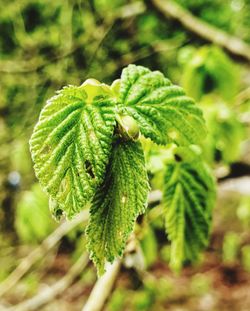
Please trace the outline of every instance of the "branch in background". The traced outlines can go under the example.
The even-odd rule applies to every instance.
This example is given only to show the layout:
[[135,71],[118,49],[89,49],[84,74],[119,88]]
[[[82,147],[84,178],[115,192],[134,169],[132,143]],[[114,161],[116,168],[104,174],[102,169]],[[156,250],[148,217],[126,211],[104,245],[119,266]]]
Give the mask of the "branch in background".
[[[242,162],[235,162],[231,164],[229,170],[226,175],[218,176],[217,175],[218,181],[219,182],[220,182],[224,180],[233,179],[242,177],[246,176],[250,176],[250,164]],[[215,174],[217,173],[215,170]]]
[[[33,250],[28,256],[24,258],[18,266],[0,285],[0,296],[4,295],[7,292],[15,285],[32,266],[36,262],[41,258],[52,248],[61,240],[61,238],[69,232],[78,225],[88,220],[88,211],[83,211],[74,219],[70,222],[65,222],[60,225],[56,230],[43,241],[40,246]],[[249,177],[244,177],[244,183],[246,186],[242,188],[242,184],[243,178],[239,178],[229,179],[222,183],[220,187],[222,190],[226,191],[228,190],[242,193],[247,194],[248,192],[250,181]],[[149,193],[148,204],[151,204],[162,201],[162,191],[156,190]]]
[[12,311],[32,311],[39,310],[41,306],[47,304],[55,298],[64,292],[73,282],[76,277],[83,271],[86,266],[88,262],[88,255],[85,253],[80,256],[80,257],[75,263],[64,277],[57,282],[50,286],[49,286],[40,293],[33,297],[19,304],[5,310]]
[[232,36],[221,30],[205,22],[194,16],[188,11],[176,3],[170,0],[165,1],[161,0],[151,0],[154,6],[163,14],[167,17],[171,17],[178,20],[184,27],[205,39],[226,49],[233,54],[240,56],[246,59],[246,60],[250,60],[250,47],[247,43],[240,39],[234,36]]
[[228,192],[233,192],[238,193],[241,195],[249,195],[250,183],[250,176],[244,176],[244,177],[228,179],[223,181],[219,183],[218,191],[221,196],[224,194],[226,194]]
[[151,204],[159,202],[162,200],[162,192],[159,190],[154,190],[150,192],[148,196],[148,204]]
[[[143,255],[139,244],[133,232],[127,242],[123,257],[121,258],[117,258],[112,264],[108,264],[105,274],[97,280],[85,305],[83,306],[82,311],[101,311],[104,307],[107,300],[110,296],[116,280],[118,276],[123,259],[125,267],[134,268],[139,271],[143,271],[145,268],[145,264]],[[154,191],[152,197],[149,196],[148,204],[156,202],[161,199],[161,195],[162,195],[160,191]]]
[[[65,222],[52,233],[49,237],[45,239],[43,243],[26,257],[12,274],[2,283],[0,288],[2,295],[10,289],[29,269],[34,263],[36,261],[44,255],[67,233],[80,223],[85,221],[88,219],[88,215],[87,211],[84,211],[71,222]],[[29,311],[36,310],[43,305],[48,303],[68,288],[76,277],[80,274],[88,262],[88,257],[84,253],[72,267],[64,278],[34,297],[23,302],[17,305],[7,309],[0,305],[0,310],[12,311]],[[114,263],[107,268],[107,272],[97,281],[82,311],[101,311],[112,290],[114,284],[119,272],[121,265],[121,259],[117,259]],[[220,195],[228,191],[238,192],[243,194],[247,194],[249,189],[250,179],[249,177],[230,179],[220,183],[219,190]],[[158,190],[150,192],[148,199],[148,204],[153,204],[162,200],[162,192]],[[158,211],[153,217],[159,215]]]
[[116,259],[112,265],[108,266],[104,275],[98,279],[94,286],[88,299],[82,310],[83,311],[100,311],[102,310],[104,305],[112,290],[115,281],[117,277],[120,270],[121,264],[121,259]]
[[250,87],[249,87],[245,89],[238,94],[235,99],[235,105],[238,106],[239,106],[245,103],[249,100],[250,100]]
[[52,248],[61,240],[61,238],[69,232],[78,225],[88,220],[88,212],[86,209],[71,221],[68,221],[63,223],[51,234],[40,244],[40,246],[33,250],[28,256],[24,258],[18,266],[0,285],[0,297],[12,288],[22,277],[31,267],[32,265],[45,255]]
[[[105,303],[111,292],[114,284],[119,273],[121,265],[122,259],[118,258],[114,262],[113,264],[108,266],[104,275],[98,279],[94,286],[88,299],[82,310],[83,311],[100,311],[104,308]],[[148,204],[152,204],[158,202],[162,199],[162,192],[157,190],[156,190],[149,193],[148,200]],[[128,241],[126,246],[125,253],[133,253],[134,250],[136,250],[137,245],[135,242],[135,236],[132,234],[130,239]]]
[[[96,282],[88,299],[82,310],[83,311],[100,311],[104,308],[105,303],[111,292],[119,272],[121,264],[121,260],[117,259],[107,270],[105,274]],[[250,178],[246,177],[245,178],[231,179],[224,182],[220,184],[219,189],[220,190],[219,194],[222,195],[226,191],[230,191],[243,193],[247,194],[249,187],[250,182]],[[149,193],[148,204],[156,202],[161,201],[162,197],[162,192],[157,190]],[[130,244],[127,245],[126,250],[132,253],[136,244],[131,243],[134,244],[130,250],[129,246]],[[247,184],[248,185],[242,188],[242,186]],[[143,269],[142,271],[139,270],[140,273],[143,273]]]
[[124,7],[119,8],[115,14],[116,18],[126,19],[129,18],[139,15],[145,12],[146,8],[144,4],[140,1],[136,1],[138,2],[131,3],[123,6]]
[[[84,211],[77,216],[73,221],[61,224],[50,236],[45,239],[41,245],[28,255],[0,286],[0,292],[2,296],[5,293],[18,282],[23,275],[28,271],[33,264],[43,256],[54,246],[59,242],[62,237],[79,224],[87,220],[88,218],[88,212]],[[112,289],[113,284],[115,281],[121,265],[121,261],[117,260],[114,264],[110,266],[107,272],[99,279],[95,285],[87,302],[82,311],[98,311],[102,308]],[[36,310],[32,306],[36,304],[45,304],[52,300],[56,296],[63,292],[72,282],[74,279],[82,270],[78,270],[80,263],[84,258],[81,257],[77,262],[70,270],[68,274],[60,281],[55,284],[47,292],[47,290],[15,307],[15,309],[10,309],[17,311],[17,307],[25,306],[27,308],[19,310]],[[219,194],[221,195],[225,192],[229,191],[238,192],[247,195],[249,191],[250,179],[248,176],[239,178],[229,179],[219,184]],[[162,191],[156,190],[149,193],[148,204],[153,204],[162,200]],[[159,215],[158,211],[153,217]]]
[[[45,255],[52,248],[61,240],[61,238],[73,229],[78,225],[88,220],[88,211],[86,210],[79,214],[76,218],[69,222],[68,221],[63,223],[51,234],[40,244],[40,246],[33,250],[28,256],[24,258],[18,266],[0,285],[0,297],[9,291],[23,276],[32,266],[36,262]],[[148,204],[152,204],[161,200],[161,192],[157,190],[153,191],[149,194],[148,200]]]

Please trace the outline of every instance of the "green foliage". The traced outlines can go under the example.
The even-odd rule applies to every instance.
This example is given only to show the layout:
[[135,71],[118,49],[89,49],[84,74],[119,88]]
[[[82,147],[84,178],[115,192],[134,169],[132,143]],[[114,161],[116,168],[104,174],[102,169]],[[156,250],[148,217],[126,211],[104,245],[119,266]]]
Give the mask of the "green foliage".
[[196,296],[203,296],[210,291],[212,286],[210,277],[205,274],[197,274],[192,277],[190,287],[192,294]]
[[215,162],[221,162],[227,164],[231,163],[238,160],[241,154],[241,142],[243,141],[245,132],[244,127],[235,111],[231,110],[226,104],[222,102],[217,98],[207,98],[202,104],[208,130],[208,134],[203,144],[204,155],[211,164]]
[[141,66],[130,65],[123,70],[121,78],[120,93],[120,100],[121,104],[118,106],[121,112],[129,114],[136,120],[143,135],[151,139],[158,144],[166,144],[172,142],[182,145],[184,144],[197,143],[204,138],[206,132],[201,110],[195,106],[193,100],[186,96],[182,88],[174,85],[161,73],[157,71],[152,72],[148,69]]
[[[63,89],[47,103],[41,114],[30,141],[32,155],[36,174],[42,185],[51,197],[59,204],[51,209],[56,216],[62,209],[67,217],[72,217],[91,200],[97,188],[103,180],[106,167],[109,157],[115,122],[115,117],[125,131],[128,139],[136,139],[139,131],[136,120],[142,133],[156,142],[162,144],[174,141],[179,144],[196,143],[205,135],[204,122],[200,110],[194,105],[193,101],[185,96],[181,88],[175,86],[159,72],[153,72],[141,66],[130,65],[123,70],[120,85],[117,81],[110,87],[93,79],[89,79],[79,87],[70,86]],[[121,116],[127,114],[134,118]],[[115,116],[115,108],[118,112]],[[121,136],[125,136],[120,131]]]
[[90,211],[91,216],[87,230],[88,248],[91,257],[97,266],[99,274],[103,274],[105,261],[113,262],[114,258],[121,255],[124,249],[127,240],[134,226],[137,216],[145,212],[148,191],[149,187],[147,181],[147,174],[145,168],[144,157],[142,149],[139,142],[123,142],[119,141],[114,144],[107,173],[104,181],[102,185],[95,194]]
[[100,275],[104,272],[104,266],[106,261],[112,262],[116,256],[121,255],[127,239],[133,228],[137,216],[145,211],[145,205],[147,198],[148,184],[143,152],[139,144],[135,142],[139,137],[140,132],[146,137],[159,144],[166,144],[172,142],[178,145],[196,143],[203,139],[206,132],[201,110],[195,106],[194,101],[187,97],[182,89],[174,85],[158,71],[152,71],[141,66],[130,65],[122,71],[121,80],[117,80],[110,86],[93,79],[88,79],[80,87],[69,86],[59,91],[57,95],[50,99],[42,111],[38,122],[31,137],[30,146],[36,174],[41,184],[50,196],[50,210],[58,220],[63,214],[70,218],[91,202],[91,217],[87,232],[90,255],[97,267]]
[[31,151],[35,165],[35,172],[41,184],[52,198],[61,206],[54,210],[55,215],[60,207],[68,217],[72,217],[84,207],[87,202],[91,200],[96,190],[97,186],[101,183],[109,156],[115,121],[113,110],[111,106],[110,99],[94,100],[90,105],[88,102],[88,97],[92,98],[92,89],[86,89],[86,84],[79,87],[70,86],[59,91],[58,95],[52,98],[46,105],[41,114],[30,141]]
[[[184,67],[184,72],[182,78],[182,84],[187,92],[187,94],[193,97],[197,100],[199,100],[205,95],[214,92],[220,95],[224,99],[231,103],[238,90],[239,78],[239,72],[238,68],[222,50],[215,46],[204,46],[196,51],[192,50],[188,47],[181,50],[179,57],[182,62],[186,59],[186,63]],[[186,53],[188,57],[185,56]]]
[[241,143],[244,138],[244,128],[238,112],[239,107],[232,108],[232,104],[236,101],[236,95],[239,90],[239,69],[222,50],[214,46],[204,46],[200,49],[196,49],[192,46],[188,46],[180,50],[179,55],[179,61],[184,68],[184,73],[182,77],[182,83],[187,91],[188,95],[192,96],[199,100],[202,108],[208,129],[208,134],[206,139],[203,143],[204,154],[209,163],[220,162],[228,164],[238,160],[241,154]]
[[204,21],[240,38],[249,42],[250,38],[249,31],[246,29],[249,28],[249,14],[250,4],[248,0],[223,1],[221,0],[175,0],[192,12],[196,16],[200,18]]
[[141,240],[141,247],[144,255],[146,266],[149,267],[154,264],[157,258],[158,247],[157,244],[156,236],[153,229],[149,226],[147,226],[144,230],[142,239]]
[[247,272],[250,272],[250,245],[246,245],[244,246],[243,246],[241,250],[242,256],[242,264],[244,268]]
[[[174,19],[165,19],[148,1],[140,0],[127,1],[123,0],[66,1],[56,0],[13,0],[0,2],[0,140],[1,144],[0,159],[0,233],[1,264],[0,277],[1,281],[13,271],[27,250],[18,243],[39,243],[46,235],[37,238],[36,230],[45,232],[45,222],[50,222],[52,229],[48,230],[47,235],[58,226],[49,216],[48,197],[44,195],[31,199],[34,194],[32,185],[36,182],[27,143],[35,123],[46,99],[52,97],[55,91],[65,85],[79,85],[89,77],[95,77],[109,85],[119,76],[123,66],[132,63],[163,72],[173,82],[180,85],[187,69],[195,59],[202,58],[203,65],[194,69],[195,73],[188,81],[191,92],[196,89],[208,128],[208,137],[201,140],[206,158],[212,166],[216,165],[216,173],[221,171],[222,165],[238,161],[248,163],[248,135],[242,135],[242,127],[249,128],[249,67],[244,60],[224,51],[234,65],[227,68],[219,56],[211,62],[212,53],[201,52],[205,41]],[[205,308],[211,310],[223,309],[225,302],[223,295],[228,282],[245,292],[247,282],[240,282],[247,277],[239,264],[233,268],[233,277],[223,276],[218,284],[218,272],[221,276],[221,264],[218,255],[222,250],[218,239],[230,229],[243,236],[241,254],[241,265],[249,272],[250,254],[247,232],[250,223],[248,202],[237,203],[239,194],[227,192],[220,199],[214,214],[215,229],[209,254],[201,268],[186,268],[181,280],[169,274],[167,266],[171,253],[171,244],[166,242],[164,235],[163,202],[150,204],[147,214],[139,218],[133,236],[140,239],[148,221],[149,232],[141,242],[146,264],[152,263],[157,255],[157,260],[148,273],[136,274],[134,269],[122,274],[122,282],[117,282],[119,292],[111,308],[112,296],[108,302],[107,310],[162,310],[175,308],[190,309]],[[250,0],[172,0],[186,7],[195,16],[250,43]],[[114,111],[116,121],[110,147],[118,134],[125,142],[136,140],[138,135],[143,147],[151,190],[162,190],[166,162],[172,154],[171,147],[153,144],[150,139],[144,139],[138,123],[131,115],[117,113],[119,102],[119,82],[111,95],[115,103]],[[85,221],[61,240],[56,263],[68,266],[68,257],[76,256],[85,251],[86,241],[84,233],[86,225]],[[37,289],[36,283],[21,282],[14,291],[9,292],[6,303],[20,301],[20,297],[27,298]],[[110,89],[92,80],[84,90],[88,93],[87,106],[91,107],[95,96],[110,96]],[[81,277],[81,284],[86,298],[96,279],[94,270],[90,266]],[[212,271],[212,279],[219,287],[209,289],[201,275],[211,263],[216,267]],[[39,263],[38,276],[33,269],[31,276],[35,275],[38,283],[54,279],[54,268],[45,273]],[[52,213],[59,220],[65,207],[50,198]],[[125,253],[125,261],[137,260],[136,254]],[[144,13],[136,14],[133,8],[144,7]],[[240,85],[236,88],[238,77],[238,66],[241,70]],[[62,297],[53,308],[60,309]],[[106,164],[103,176],[104,179],[110,165]],[[211,99],[210,104],[205,103],[208,92]],[[19,183],[11,183],[16,174]],[[77,308],[72,300],[70,309]],[[25,198],[26,208],[21,207]],[[91,175],[91,167],[87,165],[88,171]],[[18,229],[20,218],[22,230]],[[164,282],[170,282],[169,286],[164,286]],[[85,207],[78,205],[77,210]],[[122,118],[121,127],[118,118]],[[85,208],[92,206],[89,202]],[[236,82],[232,82],[232,74]],[[109,152],[107,164],[111,156]]]
[[40,185],[34,184],[31,191],[24,192],[18,203],[16,217],[15,221],[15,225],[18,235],[22,241],[27,243],[29,242],[33,243],[37,243],[41,241],[50,233],[51,233],[55,225],[49,214],[48,204],[48,200],[46,195],[41,191]]
[[167,303],[176,296],[179,297],[180,293],[178,288],[175,292],[175,287],[171,278],[165,275],[161,277],[154,277],[151,272],[145,277],[143,277],[141,286],[135,290],[128,289],[120,286],[114,290],[113,294],[110,298],[107,306],[107,310],[112,311],[124,311],[122,310],[139,311],[164,310]]
[[182,150],[181,154],[176,153],[176,163],[171,163],[166,166],[164,193],[165,211],[166,231],[171,243],[170,266],[174,271],[179,271],[184,261],[194,261],[198,259],[200,251],[207,246],[211,223],[212,210],[215,198],[215,186],[213,178],[210,171],[203,161],[197,157],[186,160]]
[[242,198],[240,203],[238,207],[236,212],[238,217],[242,223],[244,227],[244,228],[248,229],[250,226],[250,196],[246,196]]
[[225,236],[223,242],[222,252],[223,262],[227,264],[234,264],[237,260],[239,254],[240,244],[241,240],[239,234],[235,232],[227,232]]

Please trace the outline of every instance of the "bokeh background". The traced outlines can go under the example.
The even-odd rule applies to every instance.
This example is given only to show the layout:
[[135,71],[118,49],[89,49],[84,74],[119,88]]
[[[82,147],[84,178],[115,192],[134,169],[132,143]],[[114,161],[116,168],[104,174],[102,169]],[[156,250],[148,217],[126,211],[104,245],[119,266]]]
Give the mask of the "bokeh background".
[[[109,84],[120,75],[122,68],[131,63],[139,64],[154,70],[160,70],[175,83],[183,86],[188,94],[195,98],[204,113],[209,132],[203,146],[204,155],[218,181],[218,196],[214,216],[211,243],[199,262],[194,265],[187,264],[178,276],[168,268],[169,254],[169,244],[165,235],[162,222],[154,212],[149,225],[145,225],[138,236],[142,253],[145,260],[145,269],[139,271],[130,257],[125,261],[114,288],[103,310],[115,311],[134,310],[204,311],[216,310],[245,311],[250,310],[250,144],[249,136],[250,114],[250,47],[250,0],[178,0],[173,1],[75,0],[0,0],[0,217],[0,283],[0,290],[7,289],[0,299],[0,310],[9,308],[51,289],[60,280],[68,281],[64,290],[33,310],[63,310],[79,311],[87,299],[96,280],[96,271],[85,255],[84,219],[71,230],[67,229],[55,245],[49,249],[41,243],[60,226],[50,215],[47,196],[43,193],[34,175],[28,142],[33,128],[47,99],[54,95],[55,91],[68,84],[80,85],[86,79],[92,77]],[[161,152],[148,153],[148,169],[153,191],[160,187],[162,170]],[[208,38],[198,32],[203,27],[210,34],[212,28],[216,35],[222,30],[226,37],[216,41],[216,36]],[[184,23],[183,10],[185,14],[192,14],[193,28]],[[74,275],[70,269],[80,257],[81,262]],[[15,269],[24,260],[30,269]],[[15,274],[11,284],[10,276],[14,269]]]

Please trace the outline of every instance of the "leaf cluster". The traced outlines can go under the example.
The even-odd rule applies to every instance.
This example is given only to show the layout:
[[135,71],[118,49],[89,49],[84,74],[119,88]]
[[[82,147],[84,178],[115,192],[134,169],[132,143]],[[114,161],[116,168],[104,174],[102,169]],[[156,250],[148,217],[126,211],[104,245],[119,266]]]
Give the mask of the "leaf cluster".
[[[149,187],[142,148],[138,138],[142,135],[158,144],[165,145],[171,143],[184,146],[201,142],[206,133],[202,112],[180,87],[173,85],[161,72],[153,71],[141,66],[130,65],[122,71],[121,79],[116,81],[110,86],[93,79],[86,80],[80,87],[70,86],[64,88],[48,101],[41,114],[30,141],[30,146],[36,174],[42,186],[51,198],[51,210],[55,218],[59,218],[63,215],[70,218],[90,203],[90,220],[87,230],[88,248],[91,257],[97,266],[99,274],[103,274],[106,261],[112,262],[116,256],[122,255],[126,241],[133,229],[137,216],[145,212]],[[178,198],[177,209],[183,208],[181,198],[184,190],[177,185],[175,191]],[[201,229],[205,238],[209,231]],[[198,212],[199,203],[194,200]],[[201,238],[200,247],[205,244]],[[198,215],[201,219],[206,216]],[[197,233],[195,228],[192,232]]]

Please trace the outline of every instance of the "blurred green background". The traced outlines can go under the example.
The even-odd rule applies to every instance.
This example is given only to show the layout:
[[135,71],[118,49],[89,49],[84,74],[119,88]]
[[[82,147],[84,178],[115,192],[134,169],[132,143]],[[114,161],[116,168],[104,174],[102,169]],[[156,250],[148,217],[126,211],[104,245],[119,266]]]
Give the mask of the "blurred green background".
[[[47,99],[54,95],[55,91],[69,84],[80,85],[86,78],[95,78],[108,84],[120,76],[122,68],[131,63],[139,64],[154,70],[160,70],[175,83],[183,86],[189,96],[194,97],[204,113],[209,132],[202,147],[205,158],[214,171],[218,181],[218,196],[210,245],[200,262],[193,266],[187,265],[178,277],[168,269],[169,247],[162,223],[156,215],[162,209],[159,203],[149,222],[144,222],[138,236],[146,268],[139,272],[135,266],[128,264],[123,267],[113,292],[104,308],[111,311],[128,310],[169,310],[173,311],[196,310],[228,310],[237,311],[250,310],[250,136],[250,67],[248,59],[227,51],[189,30],[176,19],[167,17],[154,4],[158,1],[90,0],[0,0],[0,202],[0,282],[7,278],[17,265],[51,233],[59,226],[50,216],[47,197],[41,190],[34,175],[28,141],[39,114]],[[28,273],[0,299],[0,307],[7,308],[36,295],[43,289],[61,279],[84,251],[84,225],[80,225],[64,236],[56,246],[40,258]],[[176,0],[174,4],[179,4],[200,20],[250,44],[250,0]],[[80,310],[87,298],[96,279],[95,269],[89,262],[65,292],[38,310]],[[153,191],[161,188],[164,152],[162,148],[148,146],[147,157],[149,175]]]

